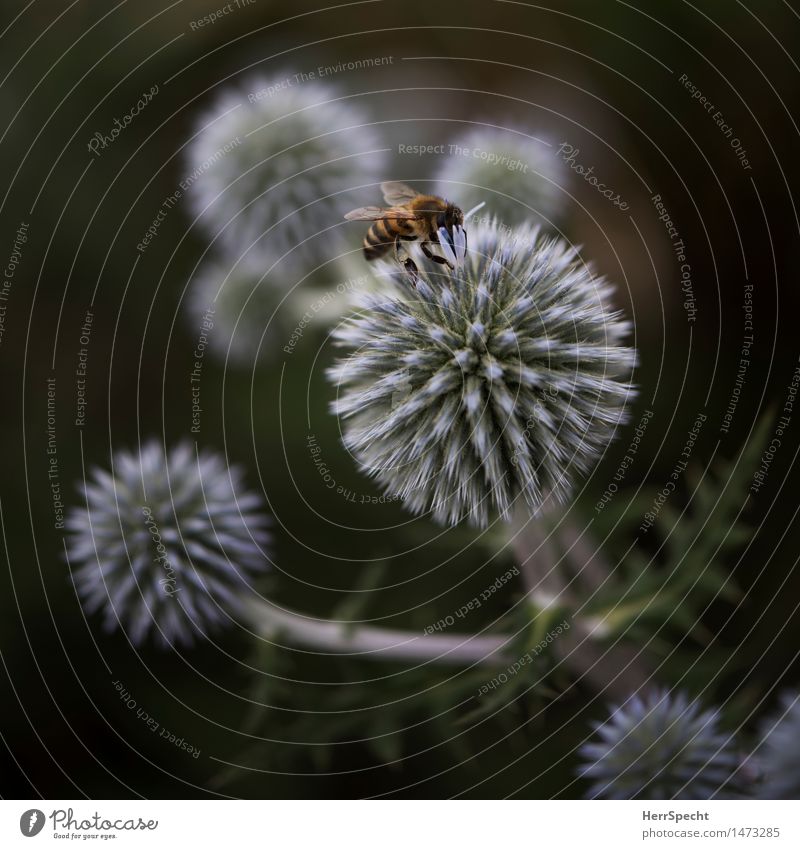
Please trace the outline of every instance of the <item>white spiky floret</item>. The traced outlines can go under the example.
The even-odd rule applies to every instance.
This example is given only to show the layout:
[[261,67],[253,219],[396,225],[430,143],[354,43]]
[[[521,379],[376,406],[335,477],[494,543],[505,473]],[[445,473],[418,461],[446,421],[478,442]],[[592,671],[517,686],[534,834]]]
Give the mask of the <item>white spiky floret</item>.
[[494,509],[506,520],[519,497],[535,512],[549,495],[558,502],[568,498],[576,474],[588,472],[623,420],[633,392],[629,379],[636,352],[621,343],[631,327],[607,302],[612,288],[583,262],[566,242],[542,236],[535,227],[525,225],[510,233],[495,222],[467,225],[468,253],[465,263],[451,273],[421,263],[415,289],[393,261],[378,263],[378,273],[388,281],[382,292],[364,293],[355,301],[359,311],[334,330],[334,340],[352,352],[328,372],[338,391],[332,410],[344,420],[344,441],[364,470],[415,513],[430,513],[438,522],[454,524],[464,519],[484,527]]
[[[384,169],[380,138],[363,112],[335,87],[312,82],[275,86],[276,81],[292,81],[291,72],[268,79],[260,76],[245,78],[240,84],[226,87],[198,122],[195,136],[188,148],[188,190],[193,209],[210,238],[218,238],[230,260],[242,259],[261,274],[286,254],[279,267],[289,274],[326,261],[346,247],[340,225],[343,215],[376,190],[372,187],[355,197],[351,189],[377,182]],[[270,275],[270,281],[284,282],[286,274]]]
[[762,774],[762,780],[758,788],[757,795],[764,799],[800,799],[800,693],[787,691],[781,694],[778,707],[759,724],[759,743],[755,753],[755,759]]
[[134,644],[153,636],[160,645],[190,644],[195,638],[231,621],[231,616],[240,611],[243,597],[252,592],[252,579],[267,567],[268,519],[262,511],[263,501],[258,495],[243,490],[241,468],[229,467],[221,455],[206,449],[198,451],[186,440],[166,453],[154,438],[143,445],[140,453],[121,450],[114,452],[111,472],[95,467],[87,484],[79,486],[86,504],[71,508],[67,520],[67,554],[77,592],[87,613],[102,611],[106,630],[122,629]]
[[550,226],[557,225],[563,216],[569,197],[565,190],[569,174],[554,149],[546,140],[536,138],[527,132],[511,128],[503,129],[493,126],[478,126],[457,137],[449,147],[452,152],[444,160],[436,175],[437,191],[444,196],[454,199],[464,209],[482,201],[486,201],[486,208],[480,217],[495,216],[505,224],[512,227],[528,221]]
[[681,692],[673,693],[658,688],[643,696],[634,694],[624,706],[612,707],[608,721],[595,724],[597,738],[579,748],[584,765],[579,769],[582,776],[593,781],[586,796],[592,798],[623,799],[694,799],[727,798],[742,795],[737,772],[740,762],[733,737],[719,728],[719,711],[712,709],[703,710],[699,703]]

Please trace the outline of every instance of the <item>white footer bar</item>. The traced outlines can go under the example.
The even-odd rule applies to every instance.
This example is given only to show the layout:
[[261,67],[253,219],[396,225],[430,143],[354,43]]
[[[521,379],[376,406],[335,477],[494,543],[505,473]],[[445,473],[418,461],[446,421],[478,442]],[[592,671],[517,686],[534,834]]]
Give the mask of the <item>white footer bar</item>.
[[524,847],[615,849],[638,846],[721,847],[725,846],[800,847],[800,802],[745,801],[683,802],[511,801],[360,801],[313,800],[293,801],[149,801],[6,801],[0,801],[0,847],[85,843],[175,849],[202,847],[233,849],[244,847],[308,847],[314,849],[453,849]]

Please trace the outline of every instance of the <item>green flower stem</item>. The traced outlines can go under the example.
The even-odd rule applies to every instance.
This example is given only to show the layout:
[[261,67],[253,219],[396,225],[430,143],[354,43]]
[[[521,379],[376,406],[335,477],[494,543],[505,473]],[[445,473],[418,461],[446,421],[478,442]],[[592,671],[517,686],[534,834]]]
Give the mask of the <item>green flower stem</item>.
[[[557,523],[546,517],[531,518],[520,510],[511,531],[512,543],[521,570],[523,583],[533,605],[542,611],[555,605],[569,612],[579,607],[575,596],[592,594],[612,573],[597,547],[587,541],[585,532],[563,520]],[[567,668],[597,691],[619,701],[624,701],[652,681],[650,671],[639,653],[631,647],[620,643],[605,645],[599,642],[605,631],[602,623],[591,619],[574,618],[570,629],[553,642],[553,649]]]
[[376,660],[427,661],[452,664],[499,663],[508,659],[506,649],[511,638],[500,635],[477,636],[466,634],[424,634],[314,618],[282,608],[262,598],[246,605],[246,613],[255,630],[266,640],[283,639],[294,645],[315,649],[322,653],[349,654]]

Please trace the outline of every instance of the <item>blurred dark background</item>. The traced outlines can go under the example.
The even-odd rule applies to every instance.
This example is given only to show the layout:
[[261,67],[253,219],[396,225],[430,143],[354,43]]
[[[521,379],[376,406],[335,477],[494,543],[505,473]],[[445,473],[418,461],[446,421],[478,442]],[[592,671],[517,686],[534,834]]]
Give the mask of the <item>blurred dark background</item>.
[[[3,197],[0,253],[9,257],[20,224],[30,225],[10,294],[0,352],[3,393],[2,436],[1,730],[0,781],[4,797],[171,797],[222,794],[252,796],[577,796],[573,750],[604,706],[582,685],[539,710],[520,698],[491,716],[472,719],[446,685],[457,669],[405,672],[403,665],[321,661],[286,650],[258,656],[242,630],[224,633],[216,646],[169,654],[104,634],[93,616],[85,620],[67,577],[61,531],[54,530],[47,476],[46,378],[59,380],[58,456],[65,497],[73,504],[83,464],[108,465],[110,451],[154,433],[172,442],[189,435],[188,373],[193,335],[181,315],[184,287],[206,245],[184,207],[170,213],[144,255],[135,246],[186,170],[181,148],[218,88],[253,70],[269,76],[374,56],[394,56],[385,67],[341,72],[331,79],[385,124],[389,145],[448,142],[475,121],[523,128],[572,145],[630,204],[627,213],[614,208],[579,178],[562,229],[618,287],[618,304],[635,322],[641,409],[656,413],[625,487],[665,481],[699,410],[709,415],[691,460],[697,467],[737,457],[760,418],[777,414],[800,355],[797,332],[799,16],[788,2],[506,2],[359,2],[318,10],[276,0],[253,0],[200,30],[189,26],[220,4],[186,2],[2,4]],[[322,488],[306,447],[305,407],[337,481],[362,493],[378,494],[342,449],[316,344],[299,348],[284,374],[281,362],[233,371],[208,362],[202,441],[246,466],[250,485],[264,488],[275,522],[274,570],[267,590],[280,601],[311,614],[334,615],[350,598],[348,590],[374,585],[367,618],[417,631],[455,609],[512,562],[506,550],[494,556],[464,528],[443,532],[425,520],[411,521],[398,505],[355,505]],[[736,495],[754,539],[720,565],[734,574],[744,599],[735,605],[718,601],[699,614],[725,664],[711,697],[723,703],[736,691],[734,723],[772,704],[773,687],[798,683],[797,428],[793,420],[758,495]],[[121,705],[100,656],[142,705],[202,750],[197,760],[157,739]],[[72,380],[83,318],[94,298],[87,422],[80,431],[71,424]],[[743,286],[753,284],[755,345],[729,432],[720,430],[736,379],[743,329]],[[697,314],[690,324],[669,239],[650,199],[659,193],[685,242]],[[87,152],[87,141],[156,83],[160,94],[98,159]],[[588,517],[630,441],[624,433],[578,497]],[[714,103],[747,152],[746,170],[718,125],[679,80],[684,74]],[[391,179],[431,178],[436,162],[393,154]],[[266,700],[277,707],[250,715],[255,684],[250,665],[277,671]],[[514,585],[478,618],[488,623],[522,593]],[[664,669],[665,680],[681,680],[687,655],[675,654]],[[225,764],[248,762],[259,769],[220,783]],[[624,550],[627,541],[610,538],[609,551]],[[380,742],[357,742],[385,727]]]

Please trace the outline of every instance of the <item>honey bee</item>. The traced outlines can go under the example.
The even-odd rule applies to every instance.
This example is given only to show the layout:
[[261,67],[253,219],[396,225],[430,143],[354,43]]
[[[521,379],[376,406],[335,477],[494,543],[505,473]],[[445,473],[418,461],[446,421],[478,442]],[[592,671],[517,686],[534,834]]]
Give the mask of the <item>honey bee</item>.
[[[356,209],[345,215],[345,219],[374,221],[363,240],[363,249],[366,260],[371,261],[386,255],[393,247],[398,261],[406,271],[415,286],[419,276],[417,266],[402,243],[417,241],[425,257],[452,270],[463,262],[467,251],[467,235],[463,225],[466,217],[460,208],[440,197],[418,193],[415,189],[401,182],[383,182],[381,188],[387,207],[369,206]],[[437,245],[443,255],[431,251],[431,245]]]

